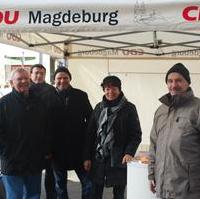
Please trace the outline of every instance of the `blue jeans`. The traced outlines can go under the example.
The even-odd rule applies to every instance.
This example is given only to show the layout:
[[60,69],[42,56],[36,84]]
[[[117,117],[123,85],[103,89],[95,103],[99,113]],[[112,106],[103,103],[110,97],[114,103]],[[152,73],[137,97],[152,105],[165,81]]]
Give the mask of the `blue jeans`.
[[[54,172],[56,184],[57,199],[69,199],[67,189],[67,179],[68,175],[67,174],[67,170],[61,168],[55,167],[54,168]],[[82,168],[78,169],[75,170],[75,171],[81,183],[82,191],[82,199],[91,199],[92,184],[89,177],[88,173]]]
[[41,189],[41,174],[37,174],[39,175],[27,176],[15,176],[3,175],[2,178],[6,193],[6,199],[40,199]]

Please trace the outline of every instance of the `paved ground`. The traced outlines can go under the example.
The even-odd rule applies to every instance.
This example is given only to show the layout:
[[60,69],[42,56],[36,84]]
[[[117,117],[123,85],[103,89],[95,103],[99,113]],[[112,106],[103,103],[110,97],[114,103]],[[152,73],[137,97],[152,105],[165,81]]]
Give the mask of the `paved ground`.
[[[81,188],[80,183],[76,175],[73,171],[70,171],[68,175],[69,175],[68,187],[69,197],[71,199],[81,199]],[[112,189],[110,188],[105,188],[104,191],[103,199],[112,199]],[[44,180],[42,177],[42,188],[41,199],[46,199],[44,189]],[[0,199],[4,199],[6,198],[2,195],[1,195],[2,190],[0,188]]]
[[[72,199],[81,199],[81,188],[80,183],[76,175],[73,171],[71,171],[68,173],[69,177],[68,186],[69,198]],[[103,199],[112,199],[112,189],[110,188],[105,188],[104,190],[104,194]],[[45,196],[44,189],[42,186],[42,192],[41,199],[45,199]],[[43,182],[42,184],[44,184]]]
[[[81,199],[80,190],[81,192],[81,187],[79,182],[75,181],[74,182],[74,178],[73,180],[69,180],[68,183],[69,198],[72,199]],[[46,197],[44,189],[44,178],[42,178],[42,186],[41,199],[46,199]],[[1,183],[0,186],[0,199],[5,199],[5,194],[3,189],[3,185]],[[107,196],[109,197],[106,196],[105,199],[109,199],[111,197]],[[105,194],[107,195],[109,194]]]

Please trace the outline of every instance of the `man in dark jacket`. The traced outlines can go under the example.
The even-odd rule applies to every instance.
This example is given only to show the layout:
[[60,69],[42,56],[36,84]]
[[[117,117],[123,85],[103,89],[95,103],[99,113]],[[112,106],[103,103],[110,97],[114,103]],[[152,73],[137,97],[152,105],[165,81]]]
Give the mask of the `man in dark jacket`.
[[92,199],[102,199],[104,185],[108,187],[113,187],[113,191],[114,199],[124,199],[124,194],[126,186],[127,172],[126,163],[132,160],[135,153],[141,141],[141,130],[137,112],[134,104],[128,102],[121,90],[121,82],[119,78],[115,76],[107,76],[101,85],[105,94],[103,98],[102,102],[98,103],[93,112],[88,128],[88,133],[85,148],[86,148],[85,157],[84,168],[89,171],[91,170],[92,180],[93,184]]
[[70,85],[71,78],[71,74],[67,68],[61,67],[56,70],[54,76],[56,88],[62,104],[62,108],[59,112],[62,119],[60,119],[60,124],[57,129],[57,133],[54,139],[55,144],[53,158],[54,156],[54,172],[56,180],[57,199],[68,199],[68,195],[66,187],[67,170],[75,170],[77,175],[80,180],[82,187],[82,199],[90,199],[91,189],[91,183],[88,174],[83,167],[83,145],[85,137],[85,132],[92,110],[88,97],[86,93],[78,89],[74,88]]
[[55,87],[45,82],[46,70],[46,68],[41,64],[36,64],[32,66],[30,72],[31,84],[30,89],[34,91],[38,96],[39,97],[44,101],[47,108],[50,113],[54,112],[56,107],[59,106],[59,101]]
[[28,72],[24,68],[19,68],[12,72],[10,83],[13,89],[12,92],[6,95],[0,99],[0,153],[2,178],[6,192],[6,198],[9,199],[17,198],[32,199],[39,199],[41,190],[41,172],[43,168],[45,159],[48,155],[46,135],[47,122],[46,111],[42,103],[29,89],[30,80]]
[[[30,73],[31,81],[31,85],[30,89],[39,97],[40,97],[46,107],[48,114],[49,123],[51,124],[51,128],[49,130],[49,138],[50,138],[49,142],[53,143],[52,142],[53,133],[55,133],[55,128],[57,128],[56,122],[58,117],[57,118],[56,111],[55,111],[59,105],[59,100],[55,88],[51,85],[45,82],[46,68],[41,64],[36,64],[31,67]],[[46,161],[45,175],[44,182],[46,194],[46,199],[56,199],[55,183],[52,166],[51,162],[51,158],[47,160]]]

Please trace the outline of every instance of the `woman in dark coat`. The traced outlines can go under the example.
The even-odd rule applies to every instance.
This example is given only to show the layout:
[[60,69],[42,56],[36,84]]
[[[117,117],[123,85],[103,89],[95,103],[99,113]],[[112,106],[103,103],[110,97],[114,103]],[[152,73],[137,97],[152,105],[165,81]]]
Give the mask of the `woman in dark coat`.
[[141,140],[141,130],[137,112],[135,107],[132,103],[128,102],[121,90],[121,82],[119,78],[115,76],[107,76],[101,85],[105,94],[103,98],[102,102],[98,103],[93,112],[88,128],[88,136],[87,134],[84,168],[91,171],[93,186],[93,199],[102,199],[104,185],[108,187],[113,187],[113,191],[114,199],[124,199],[124,194],[126,186],[127,170],[126,163],[132,160],[135,153]]

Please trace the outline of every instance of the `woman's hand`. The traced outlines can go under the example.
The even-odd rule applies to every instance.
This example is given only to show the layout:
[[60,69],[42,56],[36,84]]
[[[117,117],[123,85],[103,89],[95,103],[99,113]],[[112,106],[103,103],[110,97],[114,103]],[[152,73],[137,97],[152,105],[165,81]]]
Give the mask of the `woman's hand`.
[[125,154],[122,160],[122,164],[128,163],[129,162],[133,160],[133,156],[129,155],[130,154]]

